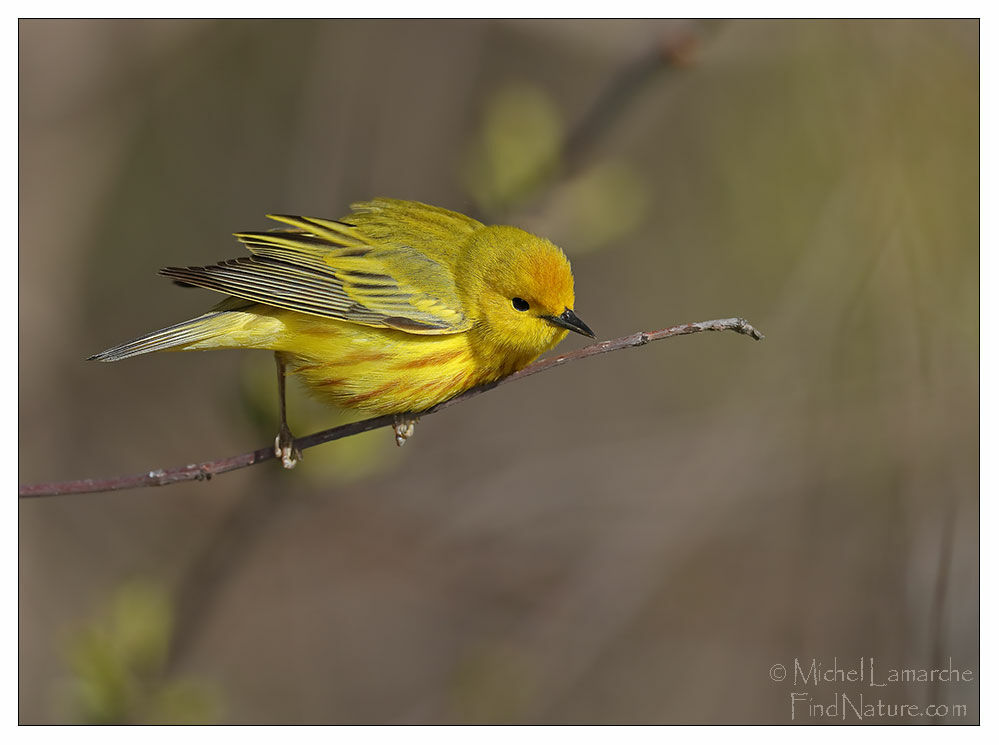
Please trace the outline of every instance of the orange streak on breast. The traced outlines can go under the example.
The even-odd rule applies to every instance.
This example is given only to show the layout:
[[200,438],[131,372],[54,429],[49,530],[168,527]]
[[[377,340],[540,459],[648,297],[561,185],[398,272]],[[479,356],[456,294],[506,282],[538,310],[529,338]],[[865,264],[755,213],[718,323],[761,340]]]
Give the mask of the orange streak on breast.
[[318,381],[312,384],[316,387],[322,388],[329,387],[343,387],[347,382],[344,378],[329,378],[324,380]]
[[387,359],[389,357],[388,353],[380,352],[360,352],[347,356],[337,362],[344,365],[366,362],[375,362]]
[[394,381],[367,392],[353,395],[342,399],[343,405],[348,407],[357,406],[374,398],[382,395],[399,386],[397,382]]
[[464,350],[460,349],[441,352],[421,357],[402,363],[397,366],[401,369],[410,369],[442,365],[459,357],[464,354]]

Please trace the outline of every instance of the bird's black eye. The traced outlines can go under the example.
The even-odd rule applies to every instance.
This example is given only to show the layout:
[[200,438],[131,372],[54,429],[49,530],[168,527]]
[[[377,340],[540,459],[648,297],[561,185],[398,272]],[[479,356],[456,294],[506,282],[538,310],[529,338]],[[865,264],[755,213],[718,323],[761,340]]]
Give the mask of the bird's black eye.
[[523,312],[528,310],[530,306],[527,301],[519,297],[514,297],[512,300],[512,304],[515,310]]

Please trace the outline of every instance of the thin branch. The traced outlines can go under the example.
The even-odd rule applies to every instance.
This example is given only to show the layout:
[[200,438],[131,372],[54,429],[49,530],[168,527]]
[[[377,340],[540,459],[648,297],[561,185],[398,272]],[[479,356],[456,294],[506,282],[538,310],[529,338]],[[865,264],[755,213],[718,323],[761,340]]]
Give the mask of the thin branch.
[[[158,469],[139,474],[101,479],[84,479],[73,481],[32,484],[19,487],[19,498],[26,498],[112,491],[141,487],[160,486],[191,480],[207,480],[215,475],[242,468],[275,458],[273,447],[269,446],[255,451],[216,460],[167,469]],[[745,320],[740,318],[723,319],[678,325],[654,331],[642,332],[598,343],[558,356],[538,361],[500,380],[468,390],[417,415],[423,417],[436,413],[460,402],[466,401],[500,385],[530,376],[570,362],[621,349],[642,346],[652,341],[706,331],[720,331],[731,330],[761,341],[764,336]],[[321,444],[375,429],[393,425],[396,420],[396,415],[383,415],[326,430],[294,440],[300,451]]]

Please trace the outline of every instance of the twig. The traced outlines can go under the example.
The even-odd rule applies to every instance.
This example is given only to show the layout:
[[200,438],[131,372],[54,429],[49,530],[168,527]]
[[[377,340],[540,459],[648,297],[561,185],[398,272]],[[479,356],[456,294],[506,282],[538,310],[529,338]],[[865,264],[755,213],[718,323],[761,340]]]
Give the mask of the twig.
[[[112,491],[141,487],[162,486],[189,480],[207,480],[216,475],[275,458],[273,447],[266,447],[255,451],[216,460],[167,469],[157,469],[144,473],[126,476],[24,485],[19,487],[19,498],[26,498]],[[731,330],[761,341],[764,336],[743,318],[724,319],[677,325],[655,331],[641,332],[594,344],[566,354],[538,361],[500,380],[471,389],[418,414],[419,417],[428,416],[456,404],[470,399],[500,385],[516,380],[577,360],[613,351],[640,346],[652,341],[706,331],[720,331]],[[301,451],[321,444],[394,424],[396,415],[383,415],[347,424],[296,439],[295,443]]]

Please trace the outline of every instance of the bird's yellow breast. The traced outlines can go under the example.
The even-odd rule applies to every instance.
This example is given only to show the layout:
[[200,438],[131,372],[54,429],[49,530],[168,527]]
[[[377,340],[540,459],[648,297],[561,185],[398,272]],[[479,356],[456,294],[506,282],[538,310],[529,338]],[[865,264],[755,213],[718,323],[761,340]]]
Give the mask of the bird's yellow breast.
[[312,393],[341,407],[381,414],[422,411],[475,386],[493,381],[527,365],[542,352],[506,351],[494,349],[477,329],[446,335],[417,335],[393,329],[381,328],[275,310],[275,318],[284,326],[277,344],[291,372],[299,374]]

